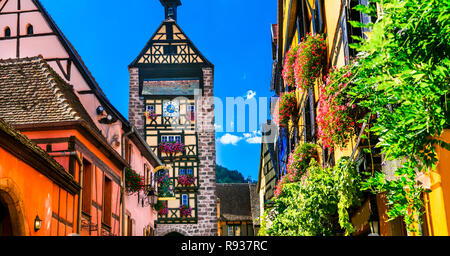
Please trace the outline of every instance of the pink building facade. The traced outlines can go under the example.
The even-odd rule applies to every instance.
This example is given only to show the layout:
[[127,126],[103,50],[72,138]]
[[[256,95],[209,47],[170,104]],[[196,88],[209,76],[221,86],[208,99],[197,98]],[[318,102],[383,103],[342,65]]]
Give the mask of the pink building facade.
[[128,195],[122,204],[124,211],[121,217],[121,235],[150,235],[154,229],[154,224],[157,218],[157,214],[153,209],[148,199],[148,192],[153,185],[152,169],[163,164],[126,118],[110,103],[75,49],[64,35],[38,0],[0,0],[0,59],[11,59],[40,56],[69,84],[73,86],[76,94],[87,112],[110,146],[127,161],[132,168],[146,179],[147,190],[138,194]]

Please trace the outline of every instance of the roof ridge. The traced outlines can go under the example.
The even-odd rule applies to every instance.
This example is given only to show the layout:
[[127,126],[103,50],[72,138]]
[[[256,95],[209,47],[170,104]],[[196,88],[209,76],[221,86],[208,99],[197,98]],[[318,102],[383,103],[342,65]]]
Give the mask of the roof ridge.
[[28,57],[16,58],[0,59],[0,65],[9,65],[16,64],[20,62],[27,62],[38,61],[43,58],[42,55],[37,55],[39,56]]

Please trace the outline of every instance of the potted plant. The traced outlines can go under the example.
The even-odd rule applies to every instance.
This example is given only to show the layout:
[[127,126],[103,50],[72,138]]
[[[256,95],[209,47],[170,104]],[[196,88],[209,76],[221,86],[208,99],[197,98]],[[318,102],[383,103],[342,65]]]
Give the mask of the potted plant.
[[158,147],[159,151],[162,153],[164,153],[172,156],[173,155],[183,152],[185,147],[183,143],[179,142],[161,142]]
[[193,185],[195,182],[195,178],[192,174],[189,174],[185,175],[180,175],[178,178],[178,183],[183,186],[186,187]]
[[130,195],[138,192],[143,189],[144,182],[144,178],[140,175],[134,170],[130,168],[127,168],[125,172],[126,188],[126,192]]

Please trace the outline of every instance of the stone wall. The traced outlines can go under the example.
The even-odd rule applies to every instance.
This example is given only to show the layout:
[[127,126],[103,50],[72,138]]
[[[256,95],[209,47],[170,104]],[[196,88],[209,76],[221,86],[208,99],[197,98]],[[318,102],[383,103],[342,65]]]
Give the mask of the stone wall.
[[215,168],[216,158],[215,141],[213,96],[214,76],[213,68],[203,68],[203,75],[204,84],[203,93],[203,97],[198,101],[197,116],[197,120],[200,124],[198,128],[198,133],[199,161],[200,159],[199,171],[200,185],[198,197],[198,224],[157,224],[156,234],[159,236],[167,234],[172,232],[176,232],[188,236],[217,236],[217,201],[215,193],[216,187],[216,173]]
[[145,124],[144,114],[145,110],[145,105],[144,98],[139,96],[139,68],[129,68],[130,79],[129,82],[129,120],[131,124],[135,126],[139,133],[145,138],[144,134]]

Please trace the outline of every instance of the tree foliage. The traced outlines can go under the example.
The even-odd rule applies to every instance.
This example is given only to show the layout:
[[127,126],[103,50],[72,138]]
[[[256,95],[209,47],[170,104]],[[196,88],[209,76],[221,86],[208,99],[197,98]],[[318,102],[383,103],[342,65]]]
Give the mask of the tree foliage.
[[304,236],[335,235],[344,233],[349,234],[354,231],[348,214],[349,208],[359,205],[361,193],[359,189],[360,185],[361,179],[354,165],[349,162],[347,158],[342,158],[336,166],[324,168],[320,167],[315,160],[311,160],[311,164],[308,169],[307,178],[302,181],[284,184],[283,193],[274,200],[274,208],[266,210],[259,235],[284,236]]

